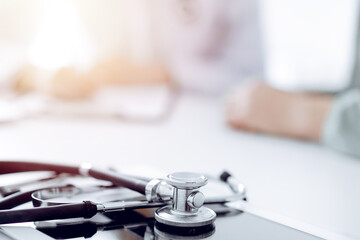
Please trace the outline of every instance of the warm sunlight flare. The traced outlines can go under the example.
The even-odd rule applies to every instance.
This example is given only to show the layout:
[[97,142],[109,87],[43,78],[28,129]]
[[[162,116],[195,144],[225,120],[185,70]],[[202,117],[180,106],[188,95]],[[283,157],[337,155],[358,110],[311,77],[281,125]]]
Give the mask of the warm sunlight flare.
[[79,67],[85,67],[91,64],[93,57],[93,51],[91,45],[86,37],[83,30],[77,13],[72,2],[68,0],[50,0],[44,2],[40,19],[38,30],[32,43],[29,48],[29,62],[37,67],[49,70],[55,70],[65,66],[72,65]]

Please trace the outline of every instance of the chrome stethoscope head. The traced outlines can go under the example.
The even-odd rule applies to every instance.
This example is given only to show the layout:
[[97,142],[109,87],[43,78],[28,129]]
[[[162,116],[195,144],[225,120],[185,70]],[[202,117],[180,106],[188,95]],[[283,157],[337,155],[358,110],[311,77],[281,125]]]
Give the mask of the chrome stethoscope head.
[[212,224],[215,220],[217,214],[212,210],[203,206],[205,201],[205,197],[203,193],[199,191],[199,188],[207,184],[207,178],[202,174],[186,172],[177,172],[168,175],[165,181],[163,180],[154,180],[150,181],[146,188],[146,197],[149,202],[166,200],[170,197],[172,203],[171,206],[167,205],[155,211],[155,218],[158,223],[176,227],[200,227]]

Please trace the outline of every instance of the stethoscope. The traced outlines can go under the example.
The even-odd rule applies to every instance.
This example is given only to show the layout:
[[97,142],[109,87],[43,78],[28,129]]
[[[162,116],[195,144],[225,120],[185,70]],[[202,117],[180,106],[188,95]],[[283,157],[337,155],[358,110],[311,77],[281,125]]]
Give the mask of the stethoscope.
[[[0,209],[8,208],[0,211],[0,224],[43,221],[48,220],[76,218],[90,218],[99,213],[108,213],[141,208],[157,208],[154,214],[156,222],[165,226],[185,228],[203,227],[213,224],[216,218],[216,213],[204,204],[223,204],[238,200],[244,200],[246,191],[244,185],[226,171],[219,178],[229,186],[234,194],[210,198],[206,198],[199,189],[208,183],[208,178],[201,174],[188,172],[178,172],[167,175],[166,179],[150,179],[128,175],[108,170],[95,169],[89,164],[83,164],[79,167],[66,165],[35,162],[5,161],[0,161],[0,174],[34,171],[51,171],[61,174],[78,175],[97,179],[109,184],[102,186],[103,191],[116,191],[116,187],[112,190],[111,186],[121,186],[121,189],[127,188],[145,196],[146,200],[139,200],[113,201],[108,199],[101,202],[87,200],[75,203],[69,203],[66,199],[82,191],[78,187],[60,186],[51,187],[47,186],[39,189],[9,195],[0,202]],[[28,199],[31,197],[34,207],[23,209],[9,209],[22,203],[19,198]],[[100,190],[98,186],[92,189]],[[102,195],[102,192],[94,194]]]

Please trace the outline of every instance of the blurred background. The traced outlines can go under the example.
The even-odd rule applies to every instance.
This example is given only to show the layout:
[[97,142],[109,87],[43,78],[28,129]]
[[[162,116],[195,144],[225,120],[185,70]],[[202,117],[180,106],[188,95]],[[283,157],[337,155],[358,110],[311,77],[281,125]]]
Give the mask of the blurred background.
[[[234,86],[253,78],[260,79],[279,89],[335,92],[345,88],[349,83],[354,63],[358,1],[354,0],[339,1],[335,0],[323,0],[309,1],[293,0],[284,2],[279,0],[228,0],[224,1],[212,0],[111,0],[107,1],[93,0],[18,0],[10,1],[0,0],[0,89],[4,115],[18,111],[3,101],[30,94],[35,102],[28,104],[29,111],[39,111],[44,101],[44,97],[69,100],[94,98],[95,93],[107,86],[141,85],[155,82],[149,97],[158,99],[152,108],[162,112],[164,101],[168,101],[170,93],[164,83],[183,91],[188,91],[208,95],[222,95]],[[142,87],[133,91],[126,96],[144,95]],[[120,94],[107,92],[100,94],[101,98]],[[133,100],[127,106],[135,101],[153,102],[147,99]],[[120,101],[110,97],[105,103]],[[60,111],[69,111],[66,106]]]
[[[359,190],[360,102],[359,81],[357,86],[350,84],[356,59],[357,46],[359,1],[353,0],[105,0],[0,0],[0,123],[16,123],[0,125],[0,154],[2,159],[30,159],[71,163],[89,162],[103,167],[112,166],[127,173],[161,175],[176,171],[198,171],[216,175],[223,169],[229,169],[247,185],[249,190],[249,201],[257,205],[296,219],[360,239]],[[236,94],[228,112],[224,99],[239,87],[241,92]],[[344,98],[335,99],[332,94],[342,92],[352,87]],[[267,83],[259,88],[251,88],[250,82]],[[324,146],[355,156],[339,154]],[[284,136],[314,142],[283,139]],[[140,122],[158,122],[162,124],[136,124]],[[337,108],[329,115],[333,105]],[[331,93],[319,97],[319,93]]]

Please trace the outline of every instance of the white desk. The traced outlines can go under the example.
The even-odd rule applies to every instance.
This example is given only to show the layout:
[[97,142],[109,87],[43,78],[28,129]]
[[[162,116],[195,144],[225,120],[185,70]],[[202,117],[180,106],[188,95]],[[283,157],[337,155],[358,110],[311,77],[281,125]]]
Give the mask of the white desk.
[[100,165],[104,164],[131,171],[147,171],[155,174],[183,170],[199,171],[217,175],[222,169],[228,169],[247,185],[249,201],[265,209],[337,232],[360,240],[360,159],[338,154],[319,145],[264,136],[248,134],[232,130],[224,124],[221,101],[190,96],[183,96],[178,103],[175,110],[169,119],[161,124],[147,124],[129,123],[106,119],[82,119],[43,117],[0,126],[0,159],[28,159],[60,161],[64,163],[79,163],[85,161]]

